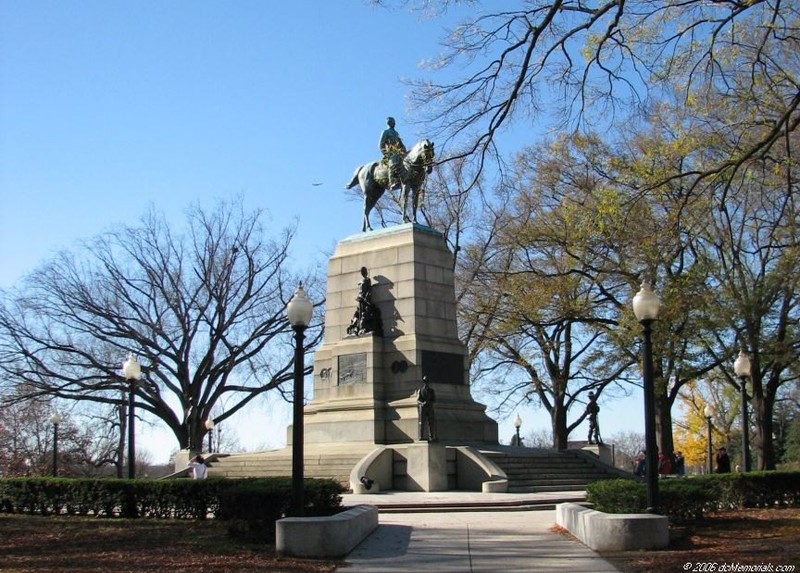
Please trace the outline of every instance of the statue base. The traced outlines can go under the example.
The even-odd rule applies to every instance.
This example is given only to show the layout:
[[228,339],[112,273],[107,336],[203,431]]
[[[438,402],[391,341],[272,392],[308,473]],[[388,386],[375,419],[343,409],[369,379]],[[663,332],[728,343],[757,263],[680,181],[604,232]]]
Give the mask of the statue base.
[[431,492],[448,490],[446,447],[442,444],[435,442],[419,442],[403,446],[395,446],[396,458],[395,463],[401,466],[405,464],[405,475],[395,478],[394,488],[403,491]]
[[580,448],[583,450],[597,456],[603,463],[614,466],[614,448],[605,444],[590,444]]
[[[435,419],[438,439],[451,444],[497,444],[497,423],[485,414],[485,406],[472,399],[469,386],[467,349],[458,337],[452,256],[441,233],[417,224],[405,224],[377,231],[353,235],[340,242],[329,262],[326,295],[325,340],[314,356],[314,398],[304,409],[305,440],[307,444],[352,444],[359,452],[369,445],[407,444],[417,442],[419,417],[415,394],[424,376],[436,392]],[[362,267],[366,268],[372,283],[370,297],[383,318],[383,337],[372,333],[356,336],[346,333],[361,289]]]

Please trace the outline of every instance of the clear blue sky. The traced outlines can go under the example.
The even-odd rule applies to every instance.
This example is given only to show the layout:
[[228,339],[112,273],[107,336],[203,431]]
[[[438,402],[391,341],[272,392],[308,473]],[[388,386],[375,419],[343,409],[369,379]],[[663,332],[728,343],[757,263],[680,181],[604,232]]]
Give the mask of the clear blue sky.
[[[456,12],[443,19],[423,20],[403,9],[387,10],[360,0],[141,2],[0,0],[0,289],[9,287],[55,252],[123,223],[135,223],[151,204],[178,223],[192,201],[207,206],[219,198],[242,193],[248,206],[268,208],[276,230],[296,218],[300,222],[294,250],[299,264],[322,263],[337,241],[360,230],[360,204],[348,198],[343,188],[357,165],[378,158],[377,141],[388,114],[397,117],[399,131],[407,144],[427,135],[408,123],[407,89],[400,79],[420,76],[419,62],[436,56],[446,27],[461,18]],[[544,414],[530,411],[522,416],[546,426]],[[505,419],[500,434],[507,440],[513,429]],[[243,443],[271,445],[268,440],[249,440],[240,432]]]
[[405,88],[399,78],[415,76],[421,59],[435,55],[443,24],[437,21],[424,22],[407,12],[375,8],[360,0],[285,2],[270,1],[200,2],[0,1],[0,261],[0,286],[7,287],[54,251],[124,221],[137,219],[150,203],[177,219],[188,204],[242,192],[250,206],[269,207],[277,227],[296,216],[301,219],[298,247],[326,250],[338,239],[360,229],[359,206],[345,197],[343,188],[356,166],[377,157],[377,141],[387,115],[395,115],[404,140],[414,142],[419,136],[405,121]]

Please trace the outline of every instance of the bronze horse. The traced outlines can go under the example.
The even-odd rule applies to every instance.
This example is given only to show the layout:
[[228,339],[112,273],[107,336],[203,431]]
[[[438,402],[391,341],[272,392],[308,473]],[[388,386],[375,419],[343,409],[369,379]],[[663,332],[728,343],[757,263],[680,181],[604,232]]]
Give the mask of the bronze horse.
[[[426,139],[422,139],[414,145],[397,166],[397,174],[393,176],[393,184],[399,179],[399,184],[394,184],[392,189],[402,188],[403,222],[416,222],[419,197],[426,175],[431,172],[434,156],[434,143]],[[364,210],[362,231],[372,230],[369,220],[369,213],[389,186],[389,179],[388,166],[379,160],[357,167],[351,180],[345,187],[349,189],[359,184],[364,196]],[[409,192],[413,192],[412,203],[412,217],[410,220],[406,213]]]

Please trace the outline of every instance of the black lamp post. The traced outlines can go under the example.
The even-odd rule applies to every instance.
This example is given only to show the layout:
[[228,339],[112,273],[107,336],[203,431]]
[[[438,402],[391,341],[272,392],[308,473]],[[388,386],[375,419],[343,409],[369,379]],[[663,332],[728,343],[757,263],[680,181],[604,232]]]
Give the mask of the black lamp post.
[[741,400],[742,434],[742,470],[747,473],[750,469],[749,438],[748,410],[747,403],[746,384],[747,378],[751,376],[751,363],[748,354],[742,349],[734,363],[734,371],[740,382]]
[[708,466],[708,472],[709,474],[713,473],[713,456],[712,433],[712,419],[716,412],[714,407],[710,404],[705,406],[704,411],[704,415],[707,421],[707,444]]
[[651,324],[657,317],[660,306],[660,301],[648,282],[643,282],[639,291],[633,298],[632,304],[636,318],[643,328],[644,339],[643,356],[645,428],[647,513],[656,513],[658,509],[658,464],[655,428],[655,399],[653,358],[651,334]]
[[53,426],[53,448],[52,471],[53,476],[56,477],[58,474],[58,427],[60,423],[60,418],[59,413],[55,412],[50,416],[50,421]]
[[313,311],[313,306],[306,294],[301,282],[287,306],[287,316],[295,335],[294,375],[293,422],[292,441],[292,479],[293,507],[295,516],[302,516],[304,512],[304,494],[303,487],[304,477],[303,440],[304,442],[303,425],[304,371],[304,352],[303,348],[304,332],[311,320]]
[[522,445],[520,435],[520,429],[522,424],[522,420],[519,414],[517,414],[515,419],[513,423],[516,430],[516,446],[521,447]]
[[215,422],[212,418],[208,418],[205,423],[205,426],[208,431],[208,454],[213,453],[213,430],[215,426]]
[[141,375],[141,368],[136,358],[133,354],[129,354],[122,367],[123,376],[129,383],[128,420],[128,479],[135,479],[135,390],[136,384]]

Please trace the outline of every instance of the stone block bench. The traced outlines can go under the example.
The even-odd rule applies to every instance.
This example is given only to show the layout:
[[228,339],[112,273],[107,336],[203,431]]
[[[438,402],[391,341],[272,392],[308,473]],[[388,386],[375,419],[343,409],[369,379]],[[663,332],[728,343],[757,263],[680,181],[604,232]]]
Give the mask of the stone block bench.
[[668,520],[666,516],[650,514],[609,514],[600,512],[575,503],[562,503],[556,505],[556,520],[558,525],[565,528],[587,546],[596,551],[617,551],[658,549],[666,547],[669,543]]
[[360,505],[332,516],[320,517],[293,517],[281,519],[276,522],[276,549],[279,554],[289,556],[304,558],[338,558],[346,555],[378,527],[378,508],[370,505]]

